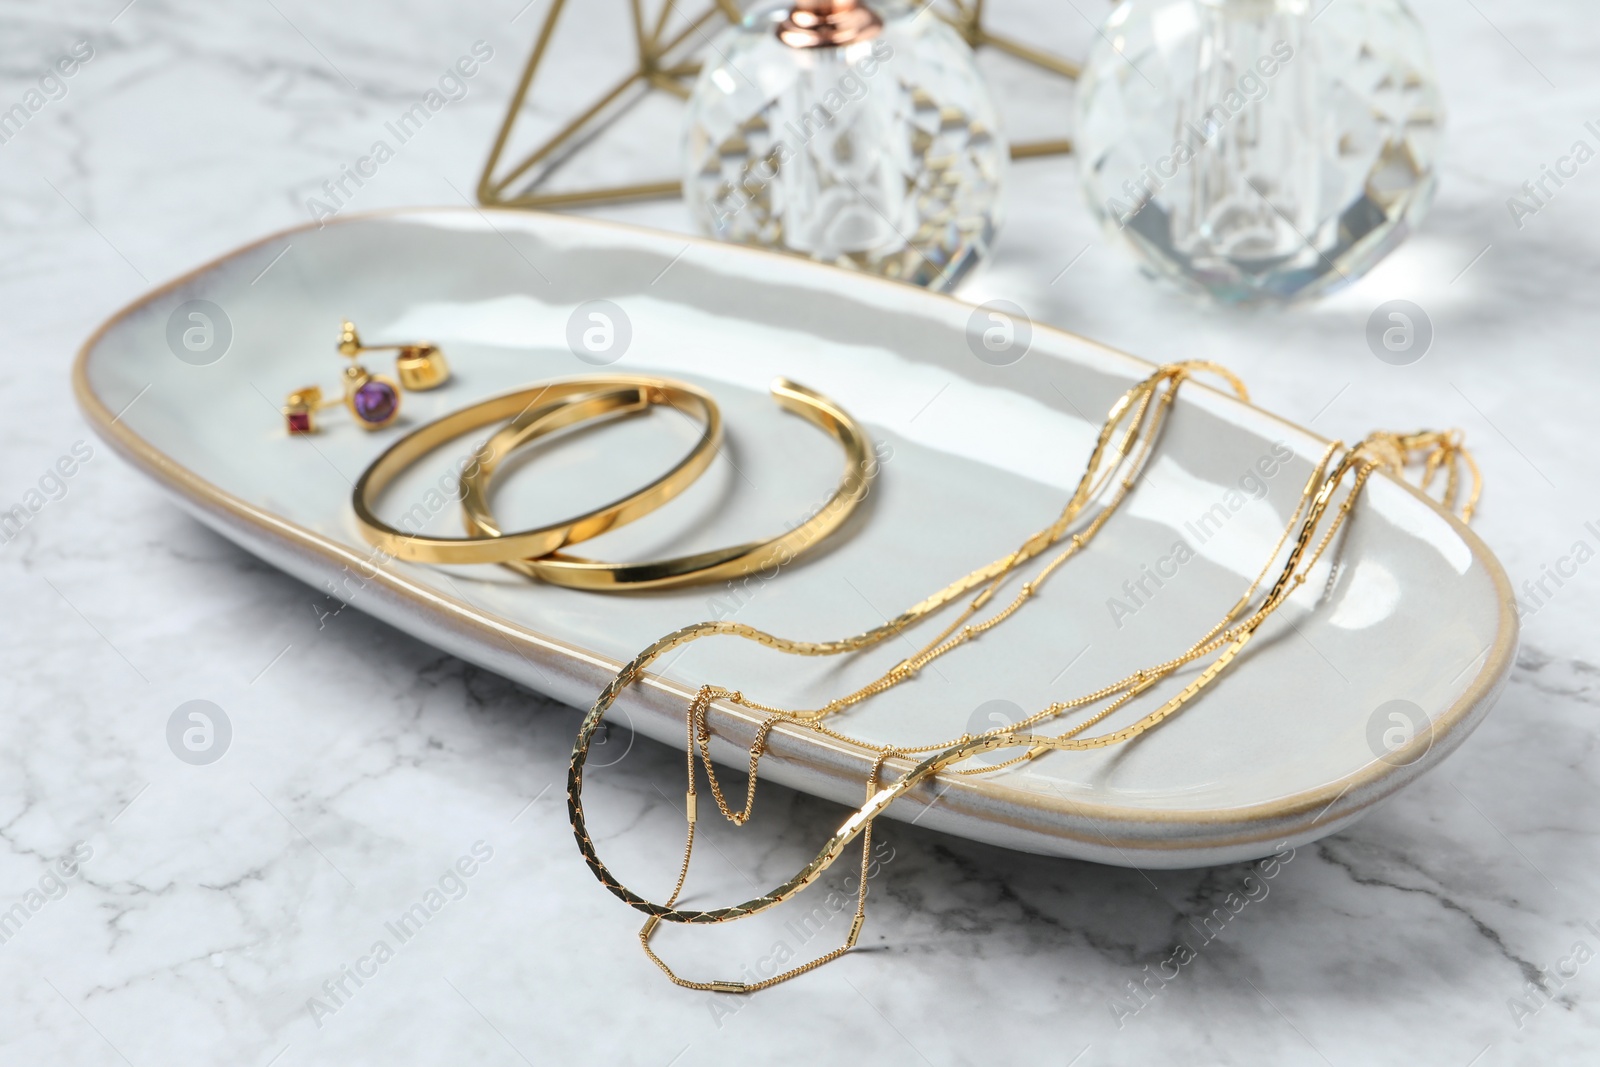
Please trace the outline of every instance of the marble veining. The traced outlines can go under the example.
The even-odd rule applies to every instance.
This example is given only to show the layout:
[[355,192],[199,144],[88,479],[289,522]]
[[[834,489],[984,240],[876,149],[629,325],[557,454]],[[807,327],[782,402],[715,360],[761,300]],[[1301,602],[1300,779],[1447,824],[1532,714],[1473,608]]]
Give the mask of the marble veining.
[[[1600,173],[1582,169],[1529,217],[1506,203],[1600,118],[1585,5],[1417,0],[1451,112],[1439,201],[1421,233],[1367,279],[1319,305],[1242,313],[1206,309],[1142,280],[1081,211],[1069,160],[1015,166],[997,255],[961,295],[1014,300],[1032,315],[1150,358],[1215,357],[1241,372],[1264,405],[1327,434],[1354,436],[1375,425],[1460,424],[1477,447],[1490,484],[1478,529],[1505,562],[1524,602],[1523,651],[1501,705],[1445,766],[1352,828],[1278,862],[1198,871],[1141,872],[1019,855],[899,824],[884,826],[862,951],[805,979],[745,1000],[673,989],[637,951],[635,916],[598,888],[573,850],[561,788],[577,713],[423,646],[265,566],[187,518],[87,433],[66,380],[71,355],[95,324],[146,288],[260,234],[311,218],[306,203],[477,40],[495,52],[469,86],[350,199],[348,210],[465,200],[546,0],[424,5],[71,0],[0,11],[0,109],[21,100],[56,59],[84,40],[95,55],[0,148],[0,339],[0,510],[22,500],[79,440],[94,454],[0,551],[0,737],[0,1062],[100,1064],[536,1063],[679,1064],[827,1062],[950,1063],[1440,1064],[1450,1067],[1587,1062],[1600,1024],[1600,789],[1594,755],[1596,569],[1574,544],[1596,544],[1595,476],[1580,442],[1600,373],[1591,357]],[[589,788],[629,876],[663,890],[676,861],[680,754],[616,731],[613,763]],[[714,828],[692,898],[719,899],[787,872],[839,819],[836,806],[772,787],[751,831]],[[726,974],[833,947],[849,917],[826,913],[697,936],[668,930],[661,946],[687,973]],[[1437,334],[1427,358],[1404,368],[1374,360],[1363,334],[1373,308],[1398,297],[1423,306]],[[226,709],[234,740],[221,761],[196,767],[175,759],[165,732],[174,707],[199,697]],[[1035,40],[1075,55],[1086,50],[1096,6],[995,0],[1000,23],[1036,19]],[[1065,91],[985,60],[1030,133]],[[565,28],[622,36],[620,0],[591,0]],[[688,227],[679,205],[646,203],[596,213],[669,229]],[[388,927],[436,890],[447,901],[403,941]],[[589,90],[561,80],[538,107],[547,120]],[[672,148],[625,144],[620,170]]]

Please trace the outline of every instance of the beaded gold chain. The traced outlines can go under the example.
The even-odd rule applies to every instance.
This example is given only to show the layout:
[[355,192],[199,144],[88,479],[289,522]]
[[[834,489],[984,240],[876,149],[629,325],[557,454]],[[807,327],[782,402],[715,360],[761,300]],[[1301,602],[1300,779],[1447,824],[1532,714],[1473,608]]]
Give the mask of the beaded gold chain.
[[[1421,484],[1425,491],[1442,470],[1447,476],[1440,505],[1455,511],[1461,492],[1460,468],[1465,467],[1472,484],[1459,513],[1469,519],[1481,493],[1481,473],[1456,432],[1373,433],[1351,449],[1336,441],[1327,447],[1305,483],[1298,504],[1258,575],[1220,620],[1180,655],[1069,701],[1057,702],[1013,724],[930,744],[890,746],[864,741],[825,726],[823,720],[913,678],[924,666],[975,639],[1018,612],[1049,577],[1091,541],[1137,483],[1180,385],[1198,371],[1222,376],[1241,399],[1248,399],[1241,381],[1216,364],[1194,361],[1163,366],[1118,399],[1103,425],[1079,485],[1055,522],[1026,539],[1018,549],[958,580],[878,628],[832,642],[800,642],[731,621],[701,623],[675,631],[649,646],[617,673],[586,716],[574,745],[568,780],[569,811],[580,852],[595,875],[613,894],[648,916],[638,935],[645,954],[677,985],[698,990],[750,992],[776,985],[836,959],[855,946],[864,920],[873,821],[897,798],[938,773],[985,774],[1055,751],[1099,748],[1121,743],[1161,724],[1227,669],[1261,626],[1306,580],[1346,520],[1372,471],[1382,468],[1401,476],[1418,456],[1424,464]],[[686,712],[686,840],[677,882],[664,903],[651,902],[623,886],[602,862],[587,831],[581,798],[583,769],[591,740],[617,696],[663,654],[684,644],[713,635],[738,636],[792,655],[830,656],[866,649],[902,632],[976,588],[980,590],[958,617],[915,653],[863,687],[813,710],[782,709],[717,686],[703,686]],[[784,723],[873,752],[864,804],[845,820],[814,858],[786,882],[767,893],[733,906],[699,910],[676,908],[690,868],[697,822],[697,756],[719,812],[738,827],[753,815],[759,763],[771,731]],[[830,952],[760,982],[696,981],[679,977],[649,944],[659,922],[703,924],[727,922],[762,912],[790,898],[816,880],[858,835],[863,839],[856,912],[844,943]],[[717,700],[766,714],[750,747],[745,805],[737,812],[727,803],[711,760],[709,711]],[[1078,736],[1188,664],[1215,656],[1188,685],[1139,720],[1121,729],[1089,737]],[[1064,539],[1068,542],[1005,606],[982,621],[972,622],[1013,572]],[[1096,705],[1104,705],[1059,735],[1030,732],[1038,724]],[[964,769],[953,765],[1003,747],[1023,750],[1006,762]],[[895,782],[880,784],[889,759],[923,757]],[[1260,599],[1256,594],[1292,536],[1293,543],[1274,583]],[[1085,521],[1085,510],[1111,486],[1108,499]],[[1350,485],[1336,506],[1333,501],[1347,479]]]

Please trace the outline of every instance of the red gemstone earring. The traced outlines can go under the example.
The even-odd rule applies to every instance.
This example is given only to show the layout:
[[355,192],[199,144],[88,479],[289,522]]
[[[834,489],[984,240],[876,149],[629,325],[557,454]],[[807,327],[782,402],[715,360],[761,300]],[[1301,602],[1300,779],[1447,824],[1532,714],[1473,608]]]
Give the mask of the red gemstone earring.
[[290,392],[285,406],[281,409],[286,421],[286,427],[291,436],[317,433],[316,412],[338,402],[326,400],[320,387],[312,386]]

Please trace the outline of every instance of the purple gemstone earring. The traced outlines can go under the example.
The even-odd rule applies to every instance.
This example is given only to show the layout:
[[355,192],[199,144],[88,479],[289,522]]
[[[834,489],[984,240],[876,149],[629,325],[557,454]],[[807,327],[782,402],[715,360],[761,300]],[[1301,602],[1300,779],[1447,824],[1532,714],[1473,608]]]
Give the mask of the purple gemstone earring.
[[386,376],[369,374],[359,363],[346,367],[343,375],[346,405],[362,428],[370,431],[386,427],[398,417],[401,399],[398,383]]
[[437,347],[428,342],[370,346],[363,344],[353,322],[346,320],[342,322],[338,351],[353,362],[344,370],[345,403],[359,424],[366,430],[380,429],[392,423],[400,411],[401,389],[394,379],[381,375],[372,375],[357,360],[363,352],[390,349],[398,350],[397,371],[406,388],[419,391],[435,388],[449,379],[448,363]]

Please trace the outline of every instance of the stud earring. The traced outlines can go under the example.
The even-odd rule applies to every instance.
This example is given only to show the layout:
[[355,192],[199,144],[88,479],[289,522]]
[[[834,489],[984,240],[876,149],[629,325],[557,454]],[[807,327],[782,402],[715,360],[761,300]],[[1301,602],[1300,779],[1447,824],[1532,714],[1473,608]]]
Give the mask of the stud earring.
[[448,362],[438,347],[427,341],[389,345],[364,345],[353,323],[347,320],[342,325],[338,351],[353,360],[363,352],[397,350],[396,371],[402,386],[410,391],[428,391],[449,382],[450,374]]
[[337,351],[353,361],[343,372],[344,401],[359,426],[369,431],[382,428],[392,423],[399,413],[401,400],[400,387],[391,377],[371,374],[358,360],[360,353],[373,350],[362,344],[353,323],[347,320],[342,322]]
[[363,429],[371,431],[388,426],[399,414],[401,401],[400,388],[393,379],[382,375],[371,375],[361,364],[353,364],[345,368],[343,375],[345,405]]
[[285,417],[287,430],[290,435],[305,435],[317,433],[316,412],[339,402],[325,399],[319,386],[310,386],[290,393],[284,406],[281,410]]

